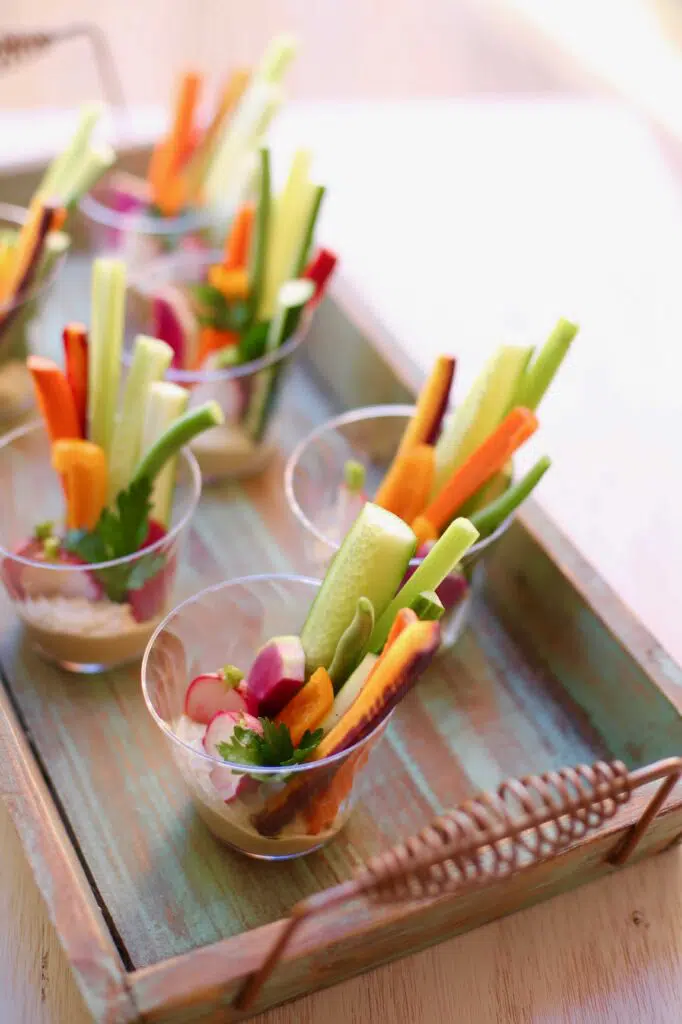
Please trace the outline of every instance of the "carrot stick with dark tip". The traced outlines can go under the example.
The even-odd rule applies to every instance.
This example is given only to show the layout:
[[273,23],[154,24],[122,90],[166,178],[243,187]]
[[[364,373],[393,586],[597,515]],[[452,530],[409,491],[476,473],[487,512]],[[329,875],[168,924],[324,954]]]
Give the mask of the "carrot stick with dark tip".
[[407,626],[418,621],[418,615],[410,608],[402,608],[397,613],[385,642],[381,657],[390,647]]
[[[32,282],[47,235],[51,229],[52,222],[55,215],[55,207],[34,201],[29,210],[29,216],[22,227],[4,280],[0,282],[0,306],[13,300],[28,288]],[[4,326],[9,316],[9,312],[3,319],[0,326]]]
[[67,504],[67,528],[92,530],[97,523],[105,503],[107,494],[107,470],[105,454],[101,447],[85,440],[62,439],[53,444],[53,465],[64,481]]
[[80,430],[80,436],[85,437],[87,428],[88,357],[88,341],[87,330],[84,324],[78,323],[70,323],[63,329],[63,343],[65,358],[66,376],[72,394]]
[[255,207],[253,203],[245,203],[239,210],[236,215],[230,231],[226,237],[223,262],[225,269],[229,271],[239,269],[245,269],[247,266],[249,249],[255,214]]
[[453,519],[462,505],[466,501],[497,472],[501,469],[512,455],[537,430],[538,422],[533,412],[526,408],[518,407],[510,412],[502,422],[452,475],[422,514],[413,521],[412,526],[420,542],[432,539]]
[[44,420],[48,435],[52,443],[62,439],[74,439],[82,437],[75,402],[66,376],[53,361],[43,357],[32,355],[27,359],[27,367],[32,376],[38,405]]

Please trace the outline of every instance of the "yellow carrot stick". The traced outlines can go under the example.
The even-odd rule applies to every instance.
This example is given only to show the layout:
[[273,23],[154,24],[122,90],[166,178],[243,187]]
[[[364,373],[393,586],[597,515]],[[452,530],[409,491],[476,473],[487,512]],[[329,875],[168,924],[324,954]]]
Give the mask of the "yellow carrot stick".
[[107,485],[107,471],[105,454],[102,448],[88,441],[63,439],[54,443],[52,451],[53,466],[62,477],[64,482],[67,502],[67,528],[72,529],[92,530],[96,525],[106,501]]

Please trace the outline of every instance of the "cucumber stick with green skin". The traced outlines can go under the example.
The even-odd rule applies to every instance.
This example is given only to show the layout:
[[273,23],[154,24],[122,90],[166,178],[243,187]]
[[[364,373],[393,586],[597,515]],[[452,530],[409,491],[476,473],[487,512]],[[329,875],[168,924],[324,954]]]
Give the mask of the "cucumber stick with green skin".
[[[315,289],[311,281],[302,279],[287,282],[279,289],[277,310],[268,330],[265,349],[266,354],[275,351],[291,337],[296,330],[306,303],[311,299]],[[283,359],[258,372],[253,378],[249,404],[244,417],[244,425],[250,437],[255,441],[261,441],[274,401],[283,367]]]
[[360,598],[365,597],[371,602],[376,618],[382,616],[399,587],[416,547],[416,537],[410,527],[394,514],[371,503],[366,503],[345,538],[329,567],[300,634],[309,672],[321,666],[328,668],[331,664],[340,639],[352,621]]
[[143,456],[136,469],[131,483],[147,476],[153,482],[168,460],[200,433],[215,426],[220,426],[224,421],[223,413],[217,402],[212,400],[187,412],[169,426],[147,452]]
[[120,412],[115,425],[109,462],[109,502],[114,500],[118,492],[127,488],[140,455],[142,447],[142,437],[150,388],[153,383],[161,381],[172,361],[173,351],[169,345],[159,339],[138,335],[135,341],[132,364],[125,384]]
[[551,461],[549,457],[543,456],[535,464],[522,478],[512,485],[499,497],[484,508],[472,515],[471,521],[482,537],[490,536],[504,521],[510,517],[532,492],[550,467]]
[[535,411],[544,396],[567,353],[569,348],[579,329],[577,325],[561,317],[544,345],[533,361],[526,369],[517,389],[515,404],[523,406]]
[[328,672],[333,684],[335,694],[340,689],[357,666],[371,635],[374,625],[374,611],[371,601],[363,596],[358,599],[355,614],[352,621],[339,640]]
[[424,591],[434,591],[452,571],[479,536],[477,529],[467,519],[459,518],[451,523],[424,559],[379,617],[368,646],[368,650],[373,653],[379,653],[383,647],[391,627],[398,612],[403,608],[411,606],[413,601]]
[[305,221],[313,190],[310,180],[311,152],[301,148],[295,153],[287,180],[282,191],[272,202],[269,234],[265,265],[263,285],[257,308],[257,321],[268,322],[275,316],[277,299],[280,286],[292,276],[291,270]]
[[[146,452],[152,448],[156,443],[185,412],[190,395],[187,389],[171,382],[159,381],[151,384],[145,406],[145,416],[142,431],[141,450]],[[165,527],[169,526],[171,515],[177,464],[177,452],[169,458],[154,480],[151,497],[151,517]]]
[[99,258],[94,261],[92,276],[92,300],[88,368],[88,404],[87,408],[88,440],[102,447],[109,462],[119,390],[124,320],[126,277],[126,268],[123,262],[115,259]]

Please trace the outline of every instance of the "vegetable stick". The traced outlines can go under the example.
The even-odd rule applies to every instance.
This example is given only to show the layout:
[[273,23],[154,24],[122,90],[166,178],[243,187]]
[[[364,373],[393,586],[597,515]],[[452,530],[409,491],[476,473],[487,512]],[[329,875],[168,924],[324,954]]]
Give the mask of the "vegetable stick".
[[308,834],[316,835],[332,826],[342,804],[344,800],[351,791],[356,774],[360,771],[368,759],[370,751],[365,747],[350,754],[343,762],[333,776],[329,785],[323,792],[316,796],[314,800],[304,811],[304,816],[308,825]]
[[400,609],[409,607],[417,596],[424,591],[436,590],[478,538],[478,532],[468,520],[460,518],[452,522],[412,575],[400,589],[378,620],[368,646],[368,651],[376,653],[382,649]]
[[298,746],[305,732],[315,730],[331,709],[334,699],[334,692],[330,675],[324,668],[320,667],[312,675],[308,681],[277,715],[274,721],[288,726],[294,747]]
[[354,616],[350,624],[338,640],[332,661],[329,667],[329,675],[332,681],[335,694],[341,688],[360,662],[362,655],[371,635],[374,625],[374,611],[372,603],[368,598],[363,596],[358,599]]
[[250,243],[248,267],[250,304],[254,313],[258,310],[264,285],[265,271],[269,241],[271,210],[271,195],[269,150],[261,149],[259,155],[259,164],[258,197],[256,206],[255,219]]
[[221,134],[230,117],[234,112],[249,83],[251,72],[247,69],[236,69],[231,75],[221,94],[220,99],[213,116],[203,135],[201,142],[187,162],[185,173],[189,201],[197,202],[200,198],[203,182],[210,167]]
[[380,657],[383,657],[384,653],[388,650],[405,628],[414,622],[418,621],[418,615],[412,608],[406,607],[402,607],[396,614],[390,629]]
[[[36,268],[40,254],[50,227],[55,208],[34,199],[29,209],[28,216],[19,233],[7,274],[0,284],[0,305],[12,301],[26,289]],[[6,313],[3,322],[8,317]]]
[[199,342],[195,365],[191,369],[200,369],[209,356],[227,347],[236,347],[240,337],[234,332],[206,326],[200,328],[199,337]]
[[257,78],[270,83],[279,83],[292,60],[296,54],[298,46],[296,37],[292,34],[282,34],[270,40],[256,73]]
[[204,430],[221,425],[224,421],[222,410],[216,401],[212,400],[187,412],[168,427],[143,456],[136,469],[131,483],[147,476],[152,482],[166,463],[177,451]]
[[[145,414],[142,431],[140,451],[148,451],[181,416],[185,413],[189,399],[189,390],[171,382],[157,381],[150,384],[145,405]],[[169,458],[154,480],[151,496],[150,516],[162,525],[168,527],[171,515],[176,476],[177,454]]]
[[208,280],[211,285],[220,291],[229,302],[246,300],[249,293],[249,277],[246,268],[227,269],[223,264],[217,264],[210,267],[208,275]]
[[0,347],[3,359],[18,359],[25,362],[28,354],[28,346],[27,329],[36,314],[38,303],[42,300],[39,291],[41,286],[49,283],[55,270],[57,262],[64,256],[70,245],[70,237],[63,232],[50,230],[46,236],[44,245],[38,254],[37,261],[28,286],[19,297],[19,301],[5,313],[4,319],[0,318]]
[[482,509],[497,499],[505,492],[512,482],[513,470],[513,460],[508,460],[504,467],[492,477],[489,481],[476,491],[474,495],[462,505],[459,514],[464,517],[470,519],[474,513]]
[[516,404],[535,410],[551,384],[569,348],[579,329],[577,325],[561,317],[544,345],[531,364],[526,369],[517,390]]
[[64,207],[72,207],[102,176],[115,163],[116,153],[110,145],[90,148],[84,155],[68,181],[68,185],[62,192],[59,198]]
[[241,269],[247,266],[248,257],[255,218],[255,206],[251,201],[242,205],[236,215],[230,231],[227,236],[225,241],[223,263],[227,270]]
[[475,449],[479,447],[499,424],[511,408],[517,388],[532,353],[532,347],[503,345],[496,352],[486,366],[462,404],[447,423],[436,446],[436,471],[432,493],[434,497],[455,469],[462,465]]
[[431,539],[433,533],[428,529],[427,523],[438,533],[453,517],[465,502],[488,480],[503,467],[513,454],[537,429],[538,422],[531,410],[516,408],[510,412],[504,420],[452,475],[434,499],[412,525],[420,541]]
[[309,178],[312,156],[309,150],[300,149],[295,153],[284,189],[274,202],[264,270],[263,286],[257,310],[258,320],[269,321],[274,314],[277,295],[280,286],[289,276],[297,277],[291,271],[301,231],[301,222],[310,204],[313,187]]
[[120,260],[99,258],[94,261],[92,277],[91,321],[88,369],[88,439],[102,447],[108,459],[110,452],[119,390],[125,299],[126,271],[125,264]]
[[415,412],[408,424],[399,447],[399,452],[403,452],[417,444],[435,444],[443,417],[446,410],[456,366],[455,358],[442,354],[437,359],[430,376],[420,392]]
[[414,600],[411,605],[411,610],[413,610],[419,619],[423,621],[438,621],[443,615],[445,610],[442,602],[435,591],[422,591]]
[[314,185],[307,208],[305,218],[302,222],[302,229],[299,234],[298,244],[294,251],[293,263],[288,275],[297,278],[301,276],[307,263],[310,258],[314,237],[315,228],[323,200],[327,189],[321,185]]
[[163,341],[143,335],[138,335],[135,341],[132,364],[124,387],[122,401],[114,428],[109,459],[109,474],[108,503],[114,502],[117,494],[128,487],[135,467],[141,454],[143,428],[150,387],[152,383],[162,380],[173,359],[173,349]]
[[87,415],[88,361],[88,339],[86,326],[80,323],[68,323],[64,329],[62,337],[65,359],[66,375],[73,399],[79,428],[79,436],[85,438]]
[[328,282],[335,268],[337,261],[337,256],[328,249],[321,248],[305,269],[302,276],[307,279],[312,280],[315,285],[315,291],[310,305],[314,306],[321,302],[324,296]]
[[82,437],[75,404],[66,376],[52,360],[40,356],[30,355],[27,361],[27,367],[32,377],[36,394],[37,403],[42,415],[50,441],[54,443],[61,439],[76,439]]
[[429,498],[435,466],[435,455],[433,447],[426,444],[419,444],[406,450],[397,456],[382,483],[374,499],[375,503],[399,516],[410,524],[422,512]]
[[366,654],[360,663],[335,696],[332,707],[319,726],[325,733],[330,731],[338,723],[357,697],[378,660],[377,656],[373,654]]
[[65,193],[68,189],[72,176],[76,174],[81,161],[89,147],[93,131],[103,112],[103,106],[99,104],[89,104],[82,109],[78,125],[75,132],[66,149],[51,162],[35,194],[49,200],[56,196],[62,201]]
[[53,467],[64,479],[67,505],[67,528],[72,529],[92,530],[97,523],[105,503],[107,484],[107,471],[105,455],[100,447],[82,439],[76,440],[58,440],[53,447]]
[[185,149],[190,137],[202,83],[202,76],[196,72],[186,71],[180,79],[174,109],[173,123],[165,145],[165,160],[161,161],[161,166],[166,168],[165,180],[154,183],[157,188],[154,199],[163,210],[164,192],[169,179],[179,171]]
[[500,497],[472,516],[471,522],[479,531],[482,538],[494,532],[503,522],[511,516],[526,499],[538,484],[551,465],[551,461],[548,456],[543,456],[535,464],[519,481],[511,485]]

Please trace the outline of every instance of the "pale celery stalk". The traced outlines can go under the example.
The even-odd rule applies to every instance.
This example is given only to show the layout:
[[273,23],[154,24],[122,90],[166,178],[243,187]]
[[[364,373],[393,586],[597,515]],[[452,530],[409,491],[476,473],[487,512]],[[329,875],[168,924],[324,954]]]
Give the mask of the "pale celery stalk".
[[145,453],[136,468],[133,478],[134,482],[146,477],[153,482],[168,460],[200,433],[213,427],[222,425],[225,419],[217,401],[211,400],[187,412],[169,426]]
[[111,146],[91,147],[83,156],[74,174],[70,177],[68,186],[60,198],[63,205],[68,208],[76,203],[85,193],[89,191],[104,173],[114,164],[116,157],[115,150]]
[[271,180],[269,151],[261,148],[259,155],[258,195],[252,241],[250,246],[248,271],[249,281],[249,300],[253,311],[258,308],[264,285],[267,261],[267,255],[270,242],[272,218]]
[[369,652],[378,653],[382,648],[397,614],[402,608],[410,607],[419,594],[425,591],[435,591],[456,566],[467,551],[472,547],[479,535],[478,531],[467,519],[459,518],[451,523],[412,575],[402,587],[380,617],[374,628],[368,647]]
[[532,352],[530,347],[504,345],[499,348],[475,383],[469,395],[448,421],[436,446],[436,469],[432,494],[437,494],[455,469],[459,467],[480,445],[500,423],[510,407]]
[[[142,448],[146,410],[152,383],[161,381],[172,361],[173,351],[169,345],[158,339],[138,334],[135,341],[132,364],[125,385],[119,414],[116,420],[109,459],[108,500],[113,501],[118,493],[128,487],[135,467],[139,459]],[[188,392],[180,387],[183,395],[187,396]]]
[[[189,398],[189,393],[187,389],[171,382],[157,381],[149,385],[142,431],[141,451],[149,451],[169,428],[176,421],[185,413]],[[168,527],[170,521],[177,466],[177,454],[170,457],[154,481],[151,498],[151,517],[164,526]]]
[[265,264],[264,281],[257,313],[259,320],[268,321],[273,315],[279,287],[289,277],[301,229],[301,224],[311,200],[313,186],[310,181],[311,152],[300,148],[295,154],[285,186],[273,205],[269,241]]
[[126,274],[125,264],[120,260],[101,258],[94,260],[92,278],[92,298],[88,377],[88,439],[103,448],[108,461],[110,455],[117,401],[119,391],[125,298]]
[[64,193],[68,189],[70,181],[89,146],[93,131],[104,109],[101,104],[89,104],[83,108],[76,131],[65,150],[51,162],[36,193],[47,198],[56,197],[62,202]]
[[561,318],[535,359],[526,369],[517,389],[515,404],[536,410],[555,376],[569,348],[579,329],[577,325],[565,319]]
[[290,33],[282,33],[271,40],[267,47],[256,72],[256,78],[274,84],[280,84],[286,71],[296,55],[298,47],[296,36]]

